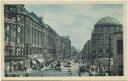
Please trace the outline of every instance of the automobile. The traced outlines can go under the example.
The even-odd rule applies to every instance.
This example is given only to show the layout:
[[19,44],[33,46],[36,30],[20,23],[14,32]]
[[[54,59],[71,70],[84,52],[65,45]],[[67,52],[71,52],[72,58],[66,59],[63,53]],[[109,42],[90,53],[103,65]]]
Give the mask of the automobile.
[[66,67],[70,67],[74,64],[70,61],[68,61],[64,63],[64,66]]
[[60,70],[63,69],[64,65],[63,66],[63,62],[58,62],[55,67],[56,70]]

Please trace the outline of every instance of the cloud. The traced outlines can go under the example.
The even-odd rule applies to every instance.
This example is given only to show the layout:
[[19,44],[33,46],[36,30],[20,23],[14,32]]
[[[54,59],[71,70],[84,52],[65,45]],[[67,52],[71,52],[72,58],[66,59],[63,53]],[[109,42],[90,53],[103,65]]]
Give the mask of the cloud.
[[88,41],[91,37],[92,29],[94,28],[94,24],[100,19],[103,17],[107,16],[111,16],[114,17],[120,21],[124,20],[123,19],[123,5],[119,4],[41,4],[43,5],[39,4],[41,5],[26,5],[26,8],[30,11],[36,12],[35,13],[39,16],[43,16],[43,8],[44,10],[45,23],[49,24],[60,36],[65,35],[70,35],[72,43],[76,48],[78,48],[82,49],[82,48],[86,41]]

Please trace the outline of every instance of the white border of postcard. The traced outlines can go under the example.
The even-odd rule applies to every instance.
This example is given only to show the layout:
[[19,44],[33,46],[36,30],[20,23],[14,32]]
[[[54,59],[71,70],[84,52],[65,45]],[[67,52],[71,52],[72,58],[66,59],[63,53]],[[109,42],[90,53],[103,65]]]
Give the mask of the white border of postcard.
[[[128,1],[126,0],[103,0],[105,1],[101,0],[87,0],[89,1],[81,0],[77,1],[73,0],[3,0],[1,1],[0,10],[1,13],[0,18],[1,22],[0,25],[1,23],[0,31],[1,29],[0,34],[1,35],[0,38],[1,39],[0,46],[1,50],[0,55],[1,55],[0,60],[1,61],[0,65],[1,73],[0,71],[1,75],[1,79],[4,81],[10,81],[10,80],[12,81],[17,80],[15,81],[20,80],[18,81],[22,80],[26,81],[30,80],[31,81],[31,80],[36,81],[38,80],[43,81],[63,81],[65,80],[70,81],[68,80],[72,81],[76,81],[78,80],[83,81],[87,80],[85,81],[128,81],[128,53],[127,55],[128,51],[128,24],[127,26],[128,20],[126,19],[128,19],[127,15],[128,11],[128,4],[127,6]],[[101,76],[103,77],[97,76],[91,76],[77,77],[73,77],[69,76],[65,77],[4,77],[4,50],[3,52],[4,48],[4,36],[3,38],[4,34],[4,16],[3,5],[6,4],[99,4],[97,3],[106,4],[115,4],[119,3],[124,4],[124,20],[125,24],[124,22],[123,33],[124,49],[124,76]]]

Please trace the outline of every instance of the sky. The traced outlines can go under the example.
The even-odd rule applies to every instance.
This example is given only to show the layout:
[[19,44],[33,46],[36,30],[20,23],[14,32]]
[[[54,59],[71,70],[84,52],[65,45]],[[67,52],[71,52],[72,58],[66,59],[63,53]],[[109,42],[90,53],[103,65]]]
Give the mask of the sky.
[[98,20],[99,20],[103,17],[110,16],[115,18],[121,22],[122,24],[123,18],[123,14],[124,16],[123,9],[123,5],[121,4],[28,4],[24,7],[30,12],[34,12],[37,16],[41,16],[44,17],[44,23],[47,24],[57,32],[60,36],[64,36],[69,35],[72,43],[72,45],[76,47],[76,49],[82,49],[84,45],[87,41],[91,39],[91,35],[92,31],[94,28],[94,26]]

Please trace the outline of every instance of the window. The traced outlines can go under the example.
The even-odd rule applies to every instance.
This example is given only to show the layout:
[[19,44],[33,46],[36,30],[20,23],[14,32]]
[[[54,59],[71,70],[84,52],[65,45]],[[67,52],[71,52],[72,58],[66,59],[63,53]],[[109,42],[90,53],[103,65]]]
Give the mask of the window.
[[120,31],[119,30],[119,27],[116,27],[116,32]]
[[17,20],[20,21],[20,17],[18,17]]
[[96,50],[93,50],[93,53],[96,53]]
[[7,44],[9,41],[9,37],[7,37]]
[[123,54],[123,40],[117,40],[117,54]]
[[18,47],[18,49],[16,49],[16,54],[17,56],[21,55],[21,51]]
[[104,51],[100,50],[98,52],[98,57],[103,57],[103,53],[102,52]]
[[99,50],[99,53],[102,53],[102,50]]
[[20,28],[19,26],[17,31],[20,32]]
[[46,34],[44,38],[46,39],[47,38]]
[[110,27],[107,27],[107,31],[109,32],[110,31]]
[[18,39],[18,43],[20,43],[20,37],[18,37],[17,41]]
[[96,58],[96,54],[93,54],[93,58]]
[[16,36],[16,32],[14,30],[13,34],[14,32],[14,36]]
[[10,29],[9,25],[7,25],[7,31],[11,30]]

